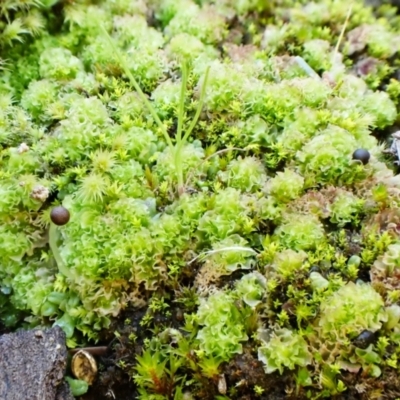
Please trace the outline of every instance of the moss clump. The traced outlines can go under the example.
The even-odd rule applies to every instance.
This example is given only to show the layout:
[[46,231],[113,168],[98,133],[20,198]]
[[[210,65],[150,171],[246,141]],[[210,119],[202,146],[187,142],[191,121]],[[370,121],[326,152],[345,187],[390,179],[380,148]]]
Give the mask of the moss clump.
[[[346,391],[355,398],[362,389],[370,399],[378,389],[389,393],[398,356],[400,287],[397,283],[399,258],[399,180],[392,160],[384,156],[382,143],[399,121],[400,87],[398,80],[400,22],[395,9],[388,5],[369,7],[362,0],[344,1],[291,2],[180,0],[10,1],[0,4],[0,290],[0,320],[11,329],[58,324],[66,331],[69,347],[110,338],[125,312],[135,314],[135,325],[124,323],[119,343],[123,348],[119,367],[137,382],[137,398],[178,399],[251,398],[262,395],[301,398],[332,397]],[[62,206],[70,212],[69,221],[53,230],[51,209]],[[250,360],[257,373],[242,383],[250,368],[242,360]],[[360,160],[353,156],[357,149],[365,149],[369,156]],[[281,382],[272,389],[268,379]]]
[[259,347],[258,352],[258,358],[265,363],[265,369],[266,373],[271,373],[277,370],[282,374],[285,367],[291,370],[296,369],[296,366],[305,366],[311,363],[311,355],[309,352],[306,341],[299,335],[288,329],[282,329],[280,330],[276,330],[270,340]]
[[197,314],[197,321],[202,327],[197,334],[197,338],[200,342],[199,349],[208,357],[215,357],[221,360],[229,360],[233,354],[242,352],[242,347],[241,343],[247,340],[248,338],[245,332],[242,317],[234,304],[232,297],[224,293],[210,295],[208,299],[200,304]]
[[351,282],[334,293],[333,296],[327,298],[321,305],[321,317],[319,323],[324,335],[329,336],[342,338],[348,336],[354,338],[364,330],[368,330],[374,332],[380,329],[385,316],[383,309],[384,302],[380,295],[369,285],[355,284]]

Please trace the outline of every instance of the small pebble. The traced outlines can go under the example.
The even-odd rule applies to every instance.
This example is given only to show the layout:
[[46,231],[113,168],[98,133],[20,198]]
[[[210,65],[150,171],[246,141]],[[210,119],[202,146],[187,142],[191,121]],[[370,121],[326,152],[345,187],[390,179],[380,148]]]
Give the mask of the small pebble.
[[36,330],[38,331],[35,331],[34,335],[36,336],[34,337],[41,338],[43,337],[43,331],[41,330]]

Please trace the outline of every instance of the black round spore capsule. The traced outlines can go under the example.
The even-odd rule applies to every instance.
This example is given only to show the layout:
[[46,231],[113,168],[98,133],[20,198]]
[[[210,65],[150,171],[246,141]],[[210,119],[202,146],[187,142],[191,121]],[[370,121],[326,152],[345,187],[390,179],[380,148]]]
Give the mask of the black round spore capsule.
[[64,225],[68,223],[70,219],[70,214],[68,210],[65,207],[61,206],[56,206],[51,210],[50,217],[52,222],[57,225],[60,226]]
[[374,342],[375,338],[375,334],[372,332],[368,330],[363,330],[359,335],[353,342],[354,345],[362,349],[366,349],[370,344]]
[[361,148],[356,150],[355,150],[353,154],[353,159],[361,161],[364,165],[368,163],[370,158],[370,154],[368,150]]

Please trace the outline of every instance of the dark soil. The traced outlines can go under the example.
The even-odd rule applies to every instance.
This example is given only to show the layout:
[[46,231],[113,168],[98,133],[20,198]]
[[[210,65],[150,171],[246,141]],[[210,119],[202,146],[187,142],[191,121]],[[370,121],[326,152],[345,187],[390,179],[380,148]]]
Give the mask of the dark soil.
[[[99,373],[97,379],[86,394],[80,397],[81,400],[103,400],[116,399],[125,400],[137,398],[137,391],[129,372],[132,367],[130,363],[134,360],[136,354],[140,354],[142,348],[138,341],[132,344],[129,339],[129,335],[133,333],[137,336],[142,330],[140,326],[140,322],[144,315],[142,310],[130,310],[120,315],[120,318],[114,322],[110,332],[118,332],[115,337],[110,337],[101,344],[108,346],[108,353],[104,356],[98,358]],[[122,360],[125,364],[120,364]]]
[[[137,387],[133,381],[135,356],[142,354],[143,340],[153,334],[139,325],[145,313],[145,309],[135,310],[127,310],[115,321],[109,332],[114,332],[114,338],[110,337],[101,344],[108,347],[107,355],[97,358],[99,369],[98,377],[87,393],[78,399],[82,400],[107,400],[111,399],[130,400],[139,398]],[[307,387],[297,390],[292,374],[285,374],[281,375],[277,372],[270,374],[265,374],[264,367],[252,350],[253,346],[250,341],[243,350],[243,354],[238,354],[228,363],[222,365],[221,372],[225,379],[227,388],[231,390],[229,398],[237,400],[251,400],[255,399],[264,400],[294,400],[309,399],[307,392]],[[400,377],[394,369],[388,368],[382,371],[382,378],[368,378],[364,375],[362,370],[358,373],[345,373],[340,376],[347,388],[344,393],[331,398],[338,400],[369,400],[373,398],[389,400],[394,400],[400,397]],[[214,400],[219,394],[217,380],[203,378],[202,389],[193,397],[191,396],[187,399]],[[170,326],[176,328],[179,323],[179,316],[176,312],[169,320],[162,316],[155,316],[155,321],[159,321],[163,327]],[[264,390],[262,395],[256,396],[254,390],[255,385],[261,386]],[[137,336],[134,344],[128,337],[133,333]],[[362,385],[357,384],[362,381]]]
[[[113,366],[105,367],[105,370],[101,372],[99,377],[86,395],[79,397],[82,400],[103,400],[116,399],[127,400],[136,398],[137,393],[136,393],[134,384],[127,374],[126,374],[117,367]],[[102,366],[102,360],[100,364]]]

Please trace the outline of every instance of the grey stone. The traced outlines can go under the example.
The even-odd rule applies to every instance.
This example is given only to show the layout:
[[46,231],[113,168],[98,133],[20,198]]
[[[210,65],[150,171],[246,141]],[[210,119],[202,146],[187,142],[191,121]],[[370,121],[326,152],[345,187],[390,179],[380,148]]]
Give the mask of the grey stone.
[[29,331],[21,331],[0,336],[0,400],[74,400],[70,390],[64,379],[67,362],[67,350],[65,344],[65,334],[59,326],[49,329],[37,329]]

